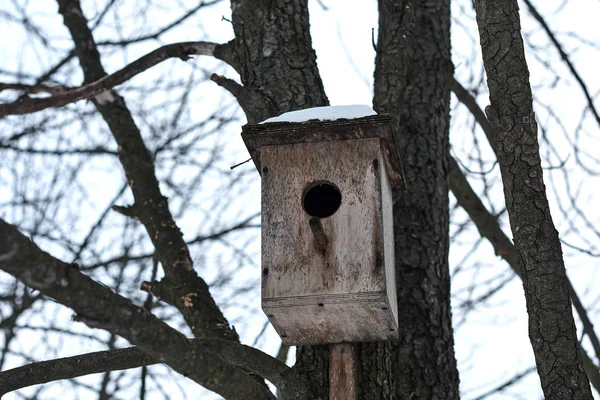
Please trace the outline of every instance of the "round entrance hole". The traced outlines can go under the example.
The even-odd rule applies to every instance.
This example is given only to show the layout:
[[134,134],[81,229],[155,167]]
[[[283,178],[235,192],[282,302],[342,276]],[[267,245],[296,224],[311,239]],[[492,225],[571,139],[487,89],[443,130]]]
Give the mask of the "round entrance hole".
[[304,209],[310,216],[320,218],[326,218],[332,215],[337,211],[341,204],[342,197],[339,189],[333,183],[325,181],[317,181],[308,186],[303,195],[303,205]]

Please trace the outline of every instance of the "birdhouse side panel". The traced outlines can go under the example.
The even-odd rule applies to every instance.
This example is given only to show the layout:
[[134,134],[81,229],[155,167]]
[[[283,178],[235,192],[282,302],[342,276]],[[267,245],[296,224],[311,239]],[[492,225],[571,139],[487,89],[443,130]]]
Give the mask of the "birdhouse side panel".
[[393,194],[389,176],[385,171],[381,175],[381,200],[381,208],[383,231],[384,255],[385,274],[387,295],[390,309],[392,313],[397,328],[398,324],[398,317],[396,283],[395,260],[395,245],[393,223]]
[[[388,290],[385,280],[387,264],[384,254],[384,231],[382,209],[382,196],[389,196],[386,202],[391,203],[391,192],[382,193],[382,170],[384,165],[379,138],[272,146],[261,147],[262,191],[262,215],[263,299],[365,292],[379,292],[383,294]],[[341,196],[340,204],[333,214],[317,219],[327,240],[327,246],[319,246],[309,222],[312,216],[306,210],[305,197],[310,189],[320,184],[336,188]]]

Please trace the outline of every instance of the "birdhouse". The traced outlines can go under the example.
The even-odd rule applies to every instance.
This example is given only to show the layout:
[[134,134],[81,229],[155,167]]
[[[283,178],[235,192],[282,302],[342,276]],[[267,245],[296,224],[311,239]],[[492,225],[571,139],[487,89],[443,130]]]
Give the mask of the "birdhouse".
[[242,137],[261,176],[262,186],[262,308],[285,344],[294,345],[386,340],[398,338],[398,321],[395,283],[392,188],[402,185],[401,169],[392,132],[390,117],[376,114],[364,105],[371,112],[357,114],[356,105],[344,108],[324,107],[286,114],[257,125],[243,126]]

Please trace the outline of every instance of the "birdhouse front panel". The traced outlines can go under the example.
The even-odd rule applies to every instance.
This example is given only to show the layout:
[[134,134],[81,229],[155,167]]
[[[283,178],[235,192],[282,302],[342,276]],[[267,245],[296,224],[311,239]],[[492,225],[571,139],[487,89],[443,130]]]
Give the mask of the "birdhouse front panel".
[[308,344],[384,340],[397,337],[398,331],[395,285],[391,190],[387,168],[388,163],[380,137],[265,146],[260,147],[260,161],[262,182],[262,308],[286,344]]

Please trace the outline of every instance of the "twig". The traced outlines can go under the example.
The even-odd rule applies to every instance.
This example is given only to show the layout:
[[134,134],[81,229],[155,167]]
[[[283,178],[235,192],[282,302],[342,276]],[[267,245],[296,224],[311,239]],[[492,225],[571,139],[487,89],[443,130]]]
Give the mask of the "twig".
[[587,101],[588,105],[594,116],[599,126],[600,126],[600,116],[595,106],[591,95],[585,83],[570,60],[569,56],[566,54],[558,40],[546,22],[529,0],[524,0],[525,3],[533,17],[538,21],[559,53],[560,57],[565,63],[582,90]]
[[229,168],[232,170],[252,160],[252,158],[250,158],[244,161],[234,165]]

